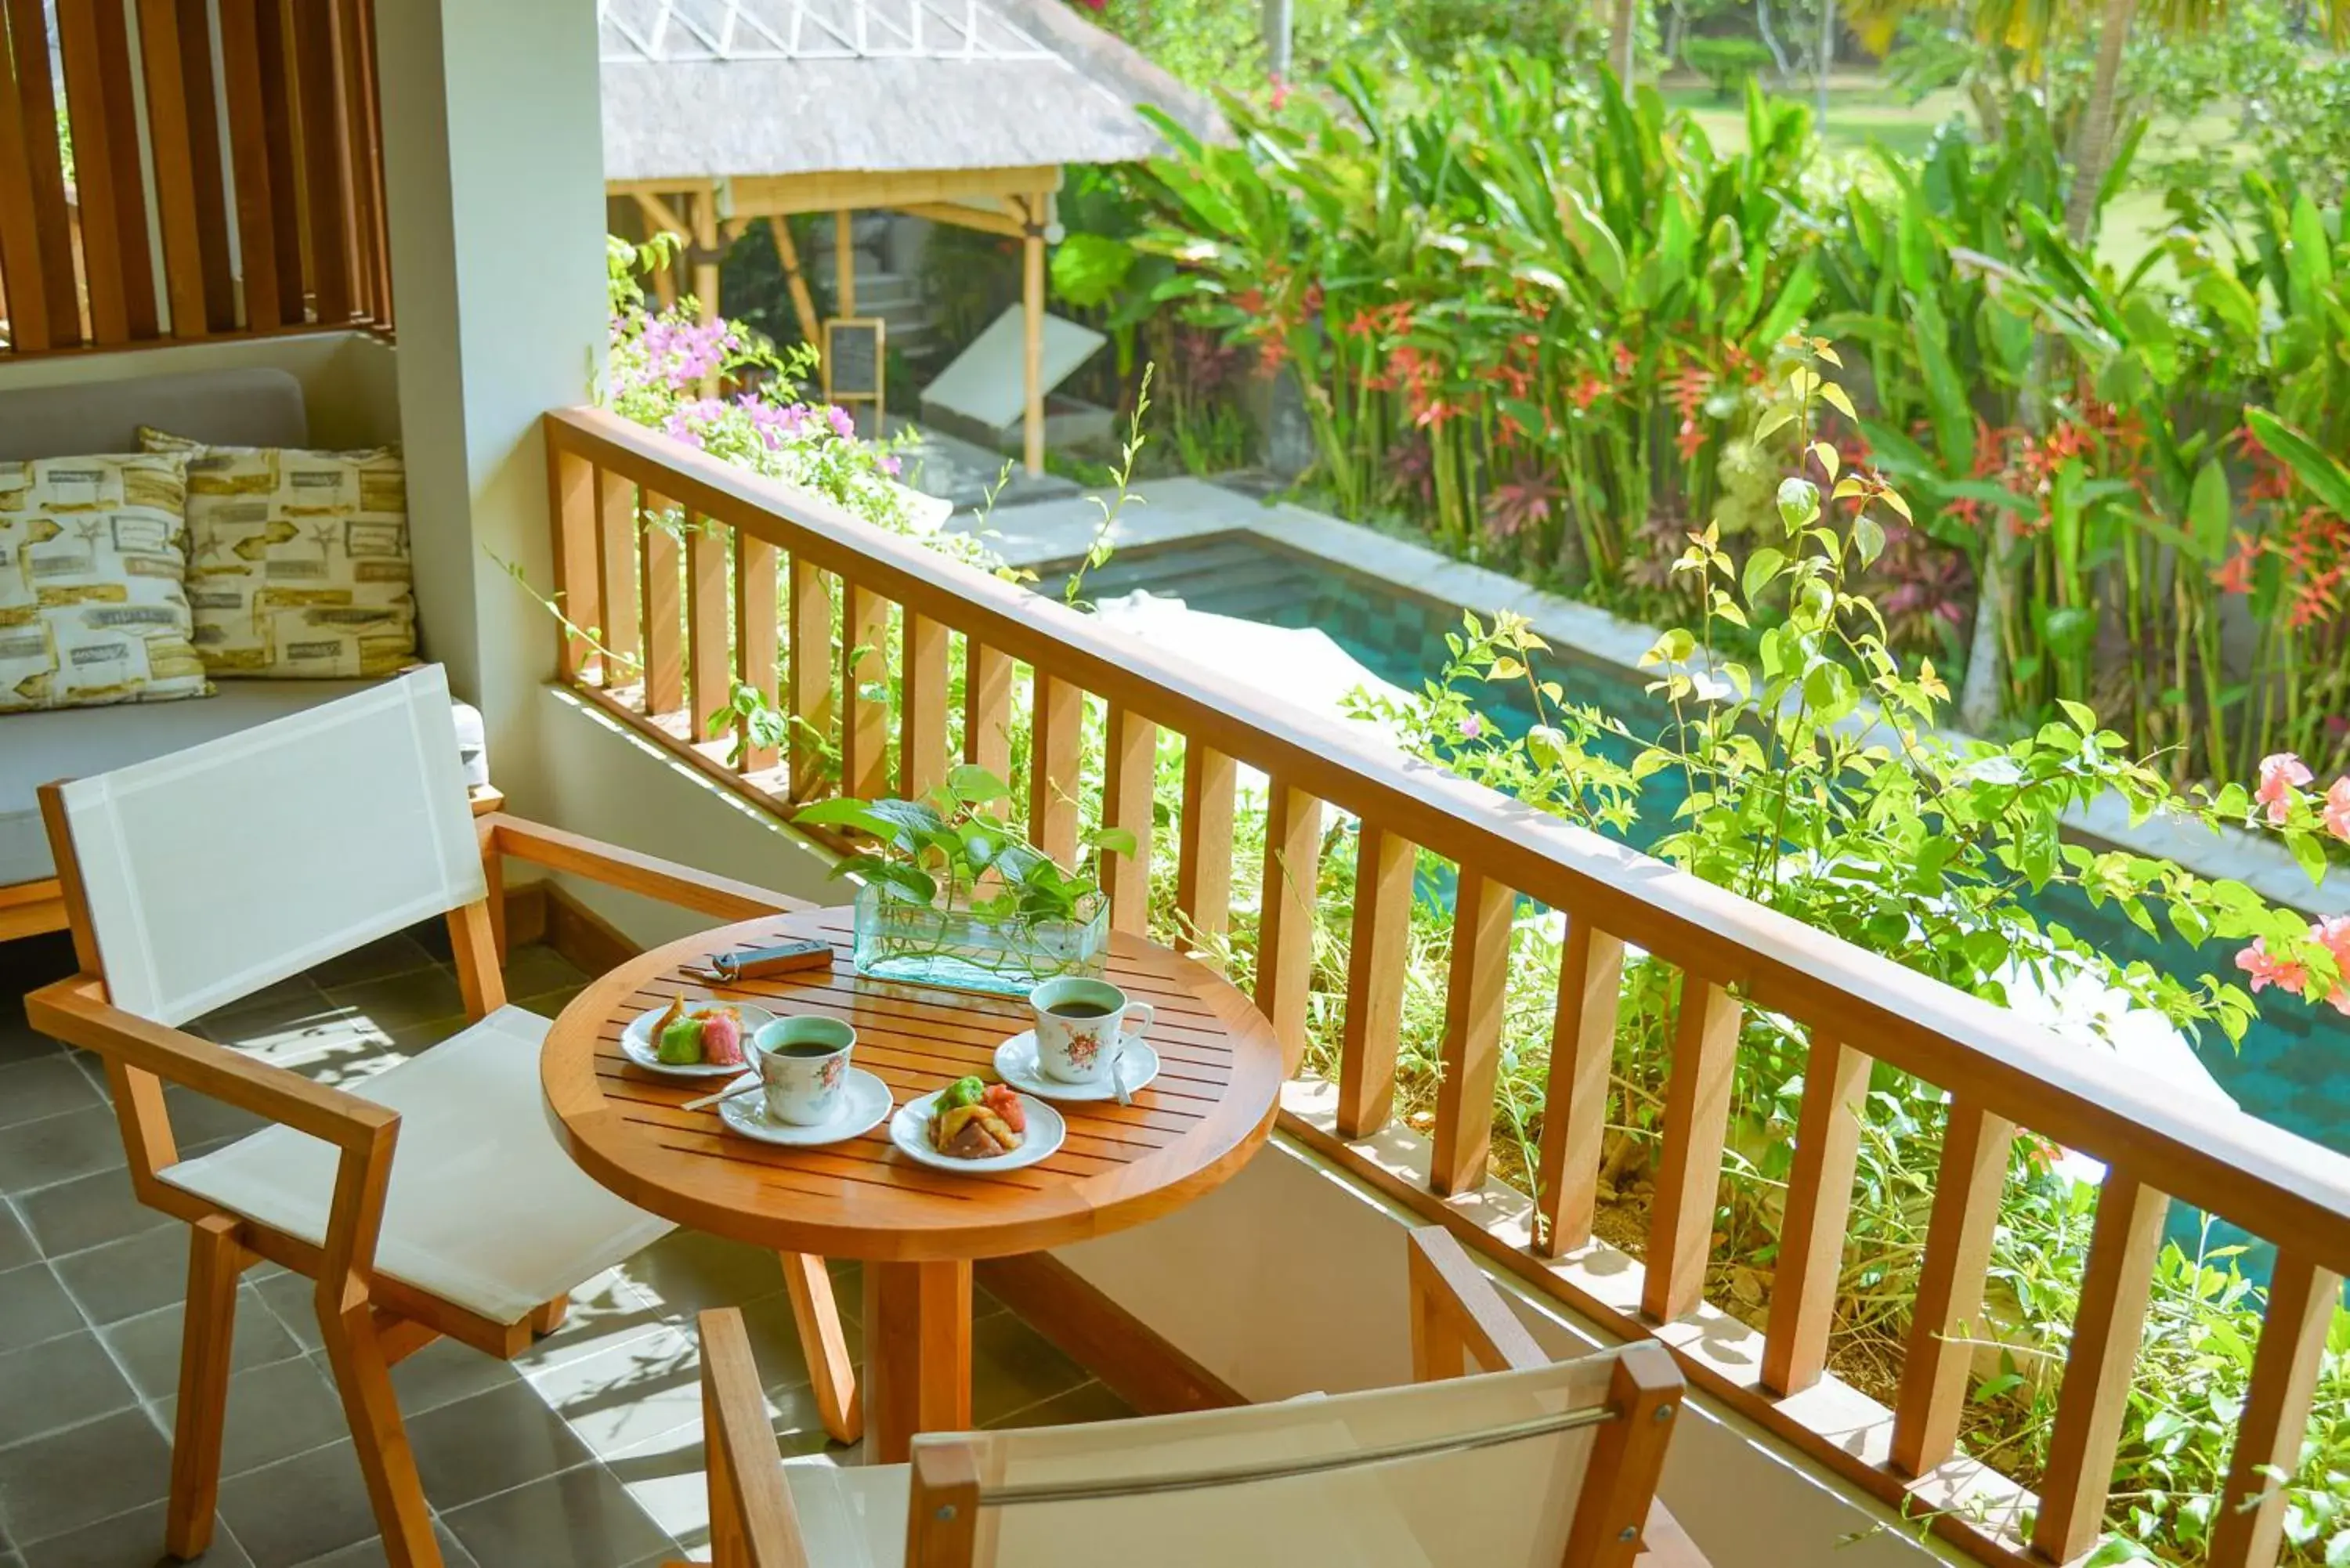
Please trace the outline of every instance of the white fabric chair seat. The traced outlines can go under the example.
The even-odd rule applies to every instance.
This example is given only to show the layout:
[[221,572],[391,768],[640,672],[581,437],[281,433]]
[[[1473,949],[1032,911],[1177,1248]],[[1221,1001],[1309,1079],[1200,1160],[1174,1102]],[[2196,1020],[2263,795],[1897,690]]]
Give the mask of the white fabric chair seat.
[[[538,1064],[548,1020],[508,1005],[420,1055],[352,1086],[349,1092],[401,1113],[375,1265],[378,1272],[499,1323],[512,1323],[666,1234],[672,1225],[617,1198],[581,1172],[556,1141],[542,1100]],[[165,1168],[161,1179],[236,1213],[319,1244],[325,1239],[338,1153],[332,1146],[281,1126],[262,1131],[211,1154]]]
[[791,1462],[783,1466],[812,1568],[903,1568],[911,1471],[907,1465],[845,1467],[827,1462]]

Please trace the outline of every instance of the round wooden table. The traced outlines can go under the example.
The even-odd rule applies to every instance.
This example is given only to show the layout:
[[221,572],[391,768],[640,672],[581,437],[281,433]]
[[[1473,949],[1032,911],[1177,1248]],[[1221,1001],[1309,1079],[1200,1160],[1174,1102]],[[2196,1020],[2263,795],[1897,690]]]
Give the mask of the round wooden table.
[[[849,1141],[808,1150],[773,1146],[727,1133],[714,1111],[679,1108],[719,1083],[654,1076],[625,1059],[617,1042],[627,1022],[678,995],[747,1000],[775,1012],[842,1017],[858,1030],[854,1063],[881,1077],[898,1106],[969,1074],[990,1077],[994,1047],[1030,1023],[1025,1000],[868,980],[852,969],[850,909],[842,907],[752,920],[676,941],[631,960],[589,985],[555,1021],[542,1053],[542,1083],[557,1134],[580,1168],[622,1198],[680,1224],[793,1255],[863,1260],[865,1366],[861,1395],[871,1454],[883,1463],[903,1459],[915,1431],[969,1428],[972,1261],[1040,1251],[1146,1221],[1222,1183],[1267,1138],[1275,1116],[1284,1061],[1270,1025],[1245,997],[1208,967],[1137,937],[1113,936],[1107,977],[1158,1010],[1147,1036],[1162,1058],[1162,1072],[1132,1103],[1055,1101],[1069,1127],[1066,1144],[1043,1163],[1011,1172],[963,1175],[921,1167],[897,1152],[884,1125]],[[719,986],[692,976],[713,954],[813,936],[834,945],[835,965]]]

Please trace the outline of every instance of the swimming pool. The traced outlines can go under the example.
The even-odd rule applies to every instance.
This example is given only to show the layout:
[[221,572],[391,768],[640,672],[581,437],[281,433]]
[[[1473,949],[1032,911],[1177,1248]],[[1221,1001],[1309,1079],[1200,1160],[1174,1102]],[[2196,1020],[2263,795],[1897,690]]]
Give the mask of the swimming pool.
[[[1286,549],[1258,533],[1233,533],[1121,552],[1087,577],[1086,597],[1097,600],[1141,589],[1182,599],[1195,609],[1278,626],[1319,628],[1379,677],[1414,691],[1449,659],[1443,638],[1461,625],[1461,608],[1309,553]],[[2216,1081],[2248,1112],[2343,1153],[2350,1153],[2350,1017],[2271,992],[2259,998],[2261,1012],[2238,1049],[2215,1031],[2195,1045],[2199,1058]],[[2218,943],[2201,950],[2174,936],[2149,937],[2115,910],[2095,909],[2077,890],[2057,887],[2030,902],[2039,918],[2064,924],[2121,961],[2141,960],[2169,970],[2231,972],[2231,955]],[[1635,730],[1661,727],[1664,711],[1621,667],[1577,658],[1565,649],[1544,671],[1560,681],[1569,701],[1614,712]],[[1670,820],[1670,799],[1647,798],[1631,840],[1645,844]],[[1530,724],[1532,716],[1512,688],[1493,715],[1505,723]],[[1042,589],[1059,591],[1049,572]],[[1669,788],[1661,774],[1649,785]]]

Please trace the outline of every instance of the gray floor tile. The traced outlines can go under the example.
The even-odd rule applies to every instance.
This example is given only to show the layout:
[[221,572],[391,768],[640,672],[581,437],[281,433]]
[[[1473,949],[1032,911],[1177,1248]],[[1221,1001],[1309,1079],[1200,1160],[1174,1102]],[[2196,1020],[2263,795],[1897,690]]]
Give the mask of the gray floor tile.
[[[298,1568],[385,1568],[388,1561],[379,1535],[300,1564]],[[475,1559],[441,1521],[435,1520],[436,1539],[443,1558],[444,1568],[479,1568]]]
[[0,1451],[0,1507],[13,1536],[28,1546],[163,1499],[168,1493],[169,1445],[143,1409],[128,1409],[61,1431],[52,1432]]
[[437,960],[407,933],[397,933],[373,941],[313,967],[304,977],[322,990],[371,981],[433,968]]
[[322,1344],[317,1324],[315,1282],[307,1277],[283,1270],[265,1276],[257,1271],[245,1281],[255,1290],[283,1328],[307,1352],[317,1352]]
[[[335,1389],[307,1358],[298,1357],[232,1374],[223,1440],[223,1476],[238,1475],[347,1438],[350,1428]],[[165,1431],[174,1431],[178,1401],[175,1396],[157,1402],[156,1416]]]
[[185,1227],[174,1225],[68,1255],[53,1262],[61,1281],[92,1323],[104,1325],[154,1311],[183,1299],[187,1279],[188,1241]]
[[513,1366],[527,1377],[573,1360],[601,1354],[682,1319],[667,1313],[624,1278],[620,1269],[608,1270],[570,1293],[568,1312],[562,1326],[555,1334],[539,1339],[515,1357]]
[[520,1385],[523,1376],[512,1364],[458,1342],[442,1338],[413,1355],[392,1368],[392,1383],[401,1409],[410,1418],[447,1405]]
[[[708,1538],[707,1458],[701,1421],[697,1420],[606,1459],[604,1467],[619,1479],[635,1502],[656,1524],[690,1550],[706,1548]],[[797,1396],[785,1396],[784,1412],[776,1417],[777,1460],[825,1457],[825,1462],[837,1462],[850,1451],[831,1448],[815,1418],[812,1399],[803,1407],[804,1390]]]
[[[26,1568],[166,1568],[173,1562],[162,1554],[167,1505],[160,1501],[26,1548]],[[216,1515],[213,1544],[197,1562],[203,1568],[250,1568],[250,1559]]]
[[95,1333],[85,1330],[0,1355],[0,1448],[136,1406],[137,1395]]
[[973,1419],[983,1426],[1075,1389],[1087,1380],[1086,1371],[1012,1313],[1003,1313],[982,1319],[974,1325],[972,1347]]
[[31,1234],[17,1216],[15,1207],[0,1199],[0,1272],[9,1271],[38,1259],[41,1254]]
[[380,1054],[388,1039],[386,1031],[353,1009],[330,1002],[314,990],[306,997],[288,997],[272,1004],[208,1017],[201,1030],[208,1037],[278,1065],[302,1070],[345,1058],[367,1058]]
[[327,992],[329,1001],[369,1020],[379,1030],[393,1031],[463,1013],[463,998],[454,976],[438,969],[336,987]]
[[[741,1309],[764,1388],[773,1390],[809,1382],[811,1376],[787,1293],[766,1298]],[[853,1364],[861,1366],[863,1352],[860,1324],[847,1315],[846,1293],[836,1283],[836,1295],[842,1308],[844,1334]]]
[[0,1019],[0,1064],[14,1064],[61,1054],[66,1048],[58,1042],[34,1030],[23,1018],[20,1004],[15,996],[1,999],[17,1006],[13,1015]]
[[245,1137],[270,1125],[267,1119],[249,1110],[178,1085],[169,1085],[164,1094],[174,1138],[181,1148],[191,1149],[207,1144]]
[[683,1229],[674,1231],[622,1264],[627,1278],[671,1312],[688,1314],[711,1306],[744,1304],[784,1291],[780,1262],[773,1252]]
[[0,1191],[16,1195],[103,1169],[121,1168],[125,1162],[120,1134],[112,1110],[94,1100],[85,1107],[0,1130]]
[[[154,1402],[173,1397],[177,1389],[184,1323],[184,1304],[174,1305],[120,1322],[99,1332],[141,1397]],[[249,1283],[239,1290],[236,1323],[232,1342],[233,1373],[300,1357],[304,1350]]]
[[20,1198],[16,1204],[45,1254],[57,1257],[168,1226],[182,1227],[182,1220],[140,1202],[133,1190],[127,1168],[116,1168],[43,1188]]
[[993,1424],[1002,1427],[1026,1428],[1067,1425],[1129,1418],[1137,1412],[1098,1381],[1089,1381],[1074,1389],[1022,1410],[1014,1411]]
[[630,1498],[618,1480],[599,1465],[589,1465],[448,1511],[447,1524],[484,1564],[560,1563],[571,1568],[622,1568],[671,1550],[671,1542]]
[[566,1007],[584,990],[585,986],[574,986],[535,994],[510,998],[514,1004],[550,1020],[559,1017]]
[[553,1475],[588,1460],[588,1449],[528,1386],[518,1383],[420,1415],[408,1415],[408,1433],[426,1494],[442,1510],[452,1512],[463,1504]]
[[676,1327],[664,1324],[652,1333],[601,1353],[538,1371],[528,1381],[541,1400],[558,1413],[592,1452],[605,1458],[698,1418],[701,1410],[698,1349],[692,1338]]
[[333,1025],[346,1011],[329,1003],[318,987],[305,977],[296,976],[275,984],[202,1016],[189,1026],[192,1031],[221,1043],[238,1044],[277,1038]]
[[513,949],[509,951],[504,972],[509,996],[530,996],[582,986],[591,978],[546,945],[541,943]]
[[40,1343],[87,1326],[80,1314],[47,1263],[33,1263],[0,1273],[0,1351],[8,1351]]
[[68,1054],[58,1051],[0,1068],[0,1127],[99,1104],[99,1099],[88,1078]]
[[223,1481],[219,1510],[257,1568],[292,1568],[380,1534],[352,1445],[347,1439]]

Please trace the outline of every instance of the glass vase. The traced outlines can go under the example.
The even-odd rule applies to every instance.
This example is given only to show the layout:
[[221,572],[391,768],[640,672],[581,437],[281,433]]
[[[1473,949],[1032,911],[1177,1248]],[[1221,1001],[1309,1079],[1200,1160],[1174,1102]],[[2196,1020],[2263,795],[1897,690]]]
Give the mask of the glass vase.
[[1104,971],[1108,942],[1107,900],[1097,891],[1080,899],[1072,919],[996,921],[962,908],[943,909],[895,897],[878,883],[861,888],[855,906],[854,964],[858,973],[874,979],[1022,996],[1043,980],[1073,975],[1098,977]]

